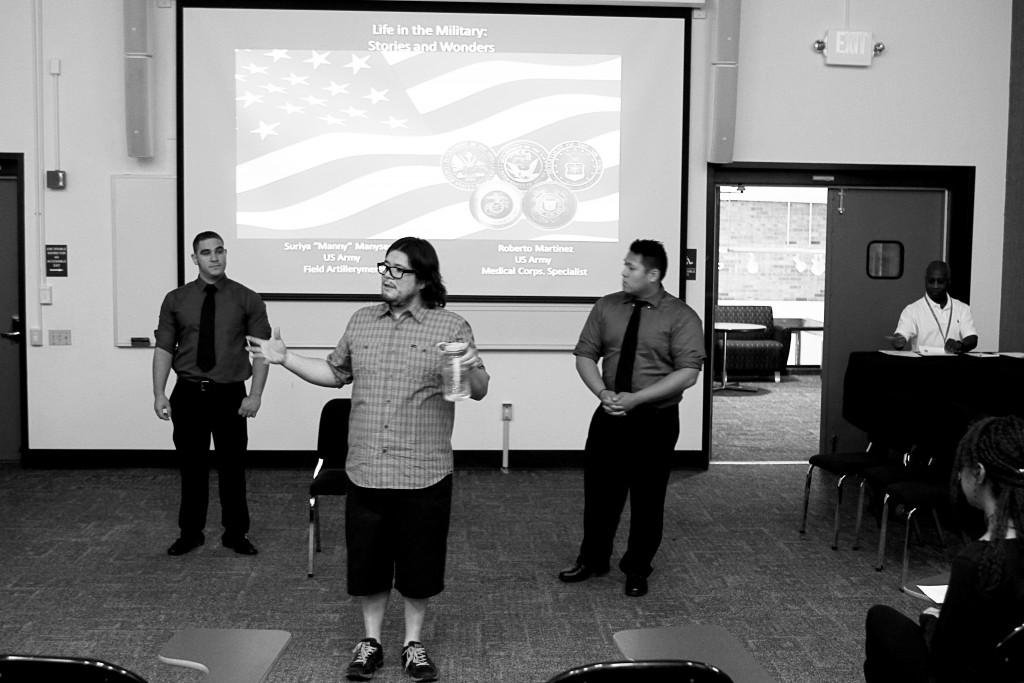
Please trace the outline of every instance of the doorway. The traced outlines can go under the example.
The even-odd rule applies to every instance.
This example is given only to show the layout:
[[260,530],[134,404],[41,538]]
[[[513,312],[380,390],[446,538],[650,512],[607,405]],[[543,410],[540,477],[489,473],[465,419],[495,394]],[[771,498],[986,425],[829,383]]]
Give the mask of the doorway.
[[[860,279],[829,277],[833,266],[849,263],[849,269],[863,268],[864,256],[861,240],[877,234],[867,228],[885,215],[888,221],[876,227],[894,241],[919,239],[897,232],[902,219],[888,220],[896,216],[913,217],[921,208],[917,201],[925,201],[927,218],[918,220],[932,237],[924,238],[911,250],[916,258],[945,258],[951,265],[958,287],[957,298],[969,298],[974,182],[973,167],[828,166],[755,164],[709,165],[705,321],[709,369],[716,363],[715,306],[737,296],[734,272],[790,267],[797,273],[820,271],[824,283],[818,304],[821,318],[801,315],[779,316],[821,322],[821,383],[815,398],[817,415],[808,415],[814,433],[797,449],[778,438],[780,420],[802,420],[779,410],[813,412],[806,401],[776,407],[747,403],[724,429],[741,424],[748,434],[760,435],[762,454],[754,460],[804,460],[814,452],[835,449],[840,441],[861,438],[841,417],[842,380],[854,328],[866,321],[851,318],[842,306],[856,300],[865,283]],[[789,193],[791,200],[806,192],[827,195],[827,208],[809,209],[806,222],[789,222],[790,233],[775,234],[771,245],[748,238],[746,254],[721,230],[723,217],[736,208],[734,195],[742,187],[743,194],[767,191]],[[708,460],[723,460],[715,454],[716,431],[714,372],[705,372],[704,452]],[[878,306],[869,311],[878,318],[866,325],[871,339],[856,342],[869,349],[882,348],[882,338],[894,325],[899,313]],[[914,274],[912,262],[900,285],[919,291],[923,272]],[[882,295],[891,307],[909,302],[904,292],[893,290]],[[864,200],[861,209],[844,214],[853,204],[840,204],[838,198]],[[870,216],[867,208],[883,197],[896,203],[879,202],[880,212]],[[806,364],[806,337],[801,332],[801,364]],[[770,390],[755,398],[771,401],[771,384],[763,385]],[[792,372],[794,347],[792,343],[788,366]],[[718,443],[732,435],[718,433]],[[762,414],[765,424],[753,423]],[[731,416],[723,410],[723,419]]]
[[24,272],[23,245],[24,223],[23,195],[24,191],[22,154],[0,154],[0,373],[6,390],[0,393],[0,461],[17,461],[23,450],[26,431],[24,409],[26,398],[25,369],[24,301]]
[[[825,299],[827,188],[750,185],[719,185],[718,190],[718,290],[712,325],[716,333],[712,373],[717,382],[713,390],[714,421],[711,446],[717,462],[766,462],[790,460],[814,448],[818,438],[821,397],[820,373]],[[740,319],[765,326],[750,332],[729,332],[726,328]],[[723,352],[727,337],[734,356]],[[738,362],[734,359],[737,352],[745,354]]]

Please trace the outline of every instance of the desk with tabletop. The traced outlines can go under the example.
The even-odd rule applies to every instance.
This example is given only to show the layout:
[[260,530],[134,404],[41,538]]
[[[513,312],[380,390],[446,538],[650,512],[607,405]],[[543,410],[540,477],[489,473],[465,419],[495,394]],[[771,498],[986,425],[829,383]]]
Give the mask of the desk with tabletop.
[[230,628],[190,628],[177,632],[158,654],[158,658],[164,663],[194,669],[207,674],[202,680],[206,683],[262,683],[292,637],[291,633],[281,630]]
[[623,630],[613,633],[613,639],[624,656],[631,660],[642,660],[677,659],[698,661],[715,666],[727,674],[734,683],[775,683],[775,679],[757,662],[740,640],[727,630],[717,625],[684,624],[680,625]]

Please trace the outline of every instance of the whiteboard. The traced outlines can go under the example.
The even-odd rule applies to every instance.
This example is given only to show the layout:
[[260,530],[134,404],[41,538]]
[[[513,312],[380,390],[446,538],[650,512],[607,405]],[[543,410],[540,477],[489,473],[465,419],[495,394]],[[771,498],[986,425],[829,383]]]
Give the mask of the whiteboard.
[[133,337],[138,340],[135,346],[150,346],[155,342],[154,335],[161,303],[165,294],[177,286],[177,210],[175,177],[169,176],[124,174],[111,176],[112,222],[114,341],[117,347],[133,347]]

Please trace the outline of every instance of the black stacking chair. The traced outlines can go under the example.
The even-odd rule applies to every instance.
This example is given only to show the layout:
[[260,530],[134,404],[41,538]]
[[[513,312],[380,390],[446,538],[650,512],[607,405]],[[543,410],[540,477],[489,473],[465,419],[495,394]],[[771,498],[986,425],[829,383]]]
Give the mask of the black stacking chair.
[[685,660],[658,660],[656,661],[619,661],[595,663],[567,670],[549,679],[548,683],[733,683],[729,676],[714,666],[700,662]]
[[859,549],[865,487],[870,485],[877,494],[882,496],[878,550],[876,570],[881,571],[884,567],[884,557],[891,509],[902,511],[905,527],[900,584],[901,591],[906,586],[908,571],[911,534],[916,528],[920,534],[917,524],[918,512],[929,512],[934,520],[940,544],[946,548],[945,537],[938,512],[950,505],[949,475],[952,464],[952,452],[941,451],[935,443],[927,447],[915,447],[905,455],[901,463],[884,465],[867,469],[862,472],[863,479],[859,498],[854,547]]
[[838,549],[840,521],[840,512],[844,485],[848,477],[861,478],[863,472],[868,468],[880,466],[888,461],[887,449],[876,445],[872,440],[863,451],[855,451],[832,453],[821,453],[811,456],[808,461],[809,465],[806,475],[803,502],[803,513],[799,532],[803,535],[806,531],[810,492],[814,470],[817,468],[836,476],[836,497],[834,510],[832,550]]
[[892,483],[887,489],[884,495],[882,509],[882,528],[880,534],[876,571],[883,568],[889,505],[902,506],[905,527],[900,580],[901,590],[907,583],[910,545],[912,532],[916,529],[921,536],[917,524],[917,512],[930,512],[935,525],[939,541],[943,548],[947,547],[942,525],[940,520],[939,511],[949,500],[949,486],[947,481],[920,479]]
[[314,575],[314,554],[321,551],[321,540],[319,496],[326,495],[343,495],[347,492],[348,480],[345,470],[348,446],[348,430],[351,407],[351,398],[335,398],[327,402],[322,408],[319,425],[317,447],[318,459],[309,490],[309,531],[308,554],[308,578]]
[[96,659],[72,657],[7,654],[0,656],[0,680],[4,683],[37,683],[43,681],[52,681],[64,683],[146,683],[145,679],[132,672],[115,665]]

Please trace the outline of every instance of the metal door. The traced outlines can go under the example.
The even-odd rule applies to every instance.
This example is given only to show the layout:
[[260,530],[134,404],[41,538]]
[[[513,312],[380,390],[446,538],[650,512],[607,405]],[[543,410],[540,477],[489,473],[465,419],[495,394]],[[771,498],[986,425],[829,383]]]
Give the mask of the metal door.
[[[865,435],[842,418],[842,389],[847,360],[851,352],[889,348],[885,336],[893,333],[903,307],[924,294],[924,275],[927,264],[936,259],[946,260],[948,240],[947,192],[943,190],[918,189],[830,188],[828,198],[824,339],[822,359],[821,451],[858,449],[866,443]],[[882,244],[899,253],[900,277],[879,277],[868,272],[869,245]]]
[[0,392],[0,461],[17,460],[22,446],[22,400],[24,395],[22,372],[22,346],[25,342],[22,328],[19,304],[21,260],[19,209],[19,173],[13,178],[5,172],[14,162],[3,158],[0,169],[3,173],[0,177],[0,335],[0,382],[3,386]]

